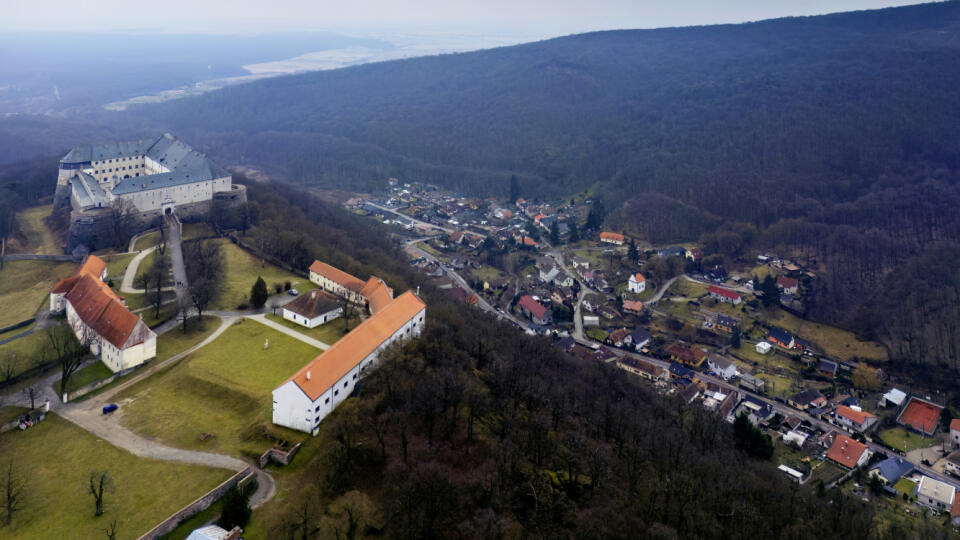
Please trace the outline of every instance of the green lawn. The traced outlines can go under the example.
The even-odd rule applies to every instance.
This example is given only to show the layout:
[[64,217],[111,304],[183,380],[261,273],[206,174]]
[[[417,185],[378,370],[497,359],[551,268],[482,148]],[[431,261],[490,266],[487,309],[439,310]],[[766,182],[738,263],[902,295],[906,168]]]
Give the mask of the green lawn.
[[593,339],[601,342],[607,338],[608,334],[607,332],[601,329],[597,328],[591,328],[586,331],[586,333],[589,337]]
[[812,471],[811,475],[807,482],[808,485],[812,486],[816,485],[817,480],[822,480],[825,485],[830,483],[842,477],[847,472],[836,464],[830,461],[824,461]]
[[[115,398],[123,412],[123,421],[126,426],[144,436],[156,438],[176,447],[224,452],[236,455],[246,452],[250,455],[261,452],[270,444],[258,436],[260,429],[271,426],[272,402],[271,391],[317,355],[317,349],[253,321],[244,321],[234,325],[216,340],[167,370],[156,374],[124,391]],[[204,433],[214,434],[213,438],[201,442],[198,437]],[[265,339],[269,339],[269,349],[264,349]]]
[[[333,344],[346,334],[344,331],[345,323],[342,317],[326,323],[317,327],[310,329],[282,318],[282,316],[269,314],[265,316],[272,321],[276,322],[329,345]],[[358,318],[352,317],[350,323],[351,329],[356,327],[359,323]]]
[[175,315],[177,312],[178,307],[176,302],[172,302],[161,306],[159,312],[159,316],[156,316],[156,310],[152,307],[141,312],[144,322],[150,327],[154,327],[166,321]]
[[7,332],[0,333],[0,341],[2,341],[24,333],[35,327],[35,323],[31,323],[31,324],[7,331]]
[[31,318],[41,306],[49,307],[49,291],[59,280],[70,276],[78,266],[70,262],[58,262],[26,260],[28,261],[8,261],[3,263],[3,268],[0,273],[0,328]]
[[115,281],[115,286],[118,290],[126,269],[130,262],[136,255],[135,253],[122,253],[116,254],[105,255],[101,257],[107,262],[107,267],[108,279]]
[[672,292],[678,295],[690,298],[698,298],[707,294],[709,286],[702,283],[689,281],[682,276],[680,276],[671,286],[668,292]]
[[45,205],[26,209],[18,213],[15,219],[18,232],[22,235],[22,242],[12,242],[8,247],[10,253],[57,254],[62,252],[58,243],[49,229],[42,220],[52,213],[52,205]]
[[787,398],[793,394],[797,393],[798,389],[795,385],[794,379],[770,373],[755,373],[754,375],[766,381],[766,394],[773,397],[780,397]]
[[42,349],[46,348],[48,344],[46,331],[38,331],[26,336],[15,340],[4,345],[0,345],[0,362],[12,362],[15,364],[14,375],[19,374],[33,367],[40,354]]
[[[134,280],[134,287],[139,287],[141,282],[142,277],[147,275],[155,262],[157,257],[160,256],[157,250],[155,250],[142,259],[137,269],[136,276]],[[164,286],[172,285],[172,273],[169,252],[165,252],[162,256],[166,259],[168,271],[164,282]]]
[[896,427],[881,432],[880,436],[884,443],[893,448],[907,452],[917,449],[930,447],[937,443],[936,438],[925,437],[900,427]]
[[894,484],[893,488],[900,493],[905,494],[911,497],[913,496],[916,488],[917,484],[910,480],[906,478],[901,478]]
[[795,316],[780,309],[776,309],[765,313],[764,318],[766,323],[776,325],[817,345],[829,356],[844,360],[856,357],[877,362],[886,361],[888,357],[885,348],[877,342],[867,341],[859,341],[853,333],[832,326],[811,322]]
[[15,420],[29,410],[27,408],[14,406],[5,406],[0,408],[0,424],[5,424],[10,421]]
[[[185,465],[140,458],[109,444],[51,413],[45,421],[23,432],[16,430],[0,435],[0,444],[5,450],[5,457],[11,457],[16,469],[28,479],[27,496],[23,510],[15,515],[11,527],[0,528],[0,536],[11,538],[104,538],[103,529],[115,518],[118,522],[118,538],[136,538],[172,513],[231,476],[233,471]],[[112,486],[105,495],[105,515],[95,518],[93,499],[87,492],[90,471],[107,471],[112,479]]]
[[210,304],[209,309],[218,310],[232,310],[248,301],[250,290],[260,275],[267,283],[268,289],[272,290],[273,284],[291,281],[292,287],[304,291],[314,288],[308,279],[296,275],[258,259],[236,246],[226,239],[212,240],[220,243],[224,261],[224,279],[216,299]]
[[220,325],[221,321],[218,317],[204,316],[201,322],[194,318],[188,321],[186,333],[182,332],[182,325],[157,337],[157,356],[156,361],[162,361],[195,345],[214,332]]
[[[79,370],[72,375],[67,386],[67,391],[72,392],[84,386],[106,378],[114,374],[100,361],[98,360],[93,362],[89,365]],[[53,383],[55,391],[59,392],[59,381]]]
[[154,231],[149,233],[138,238],[134,245],[134,251],[139,251],[153,247],[157,245],[158,240],[160,237],[160,231]]

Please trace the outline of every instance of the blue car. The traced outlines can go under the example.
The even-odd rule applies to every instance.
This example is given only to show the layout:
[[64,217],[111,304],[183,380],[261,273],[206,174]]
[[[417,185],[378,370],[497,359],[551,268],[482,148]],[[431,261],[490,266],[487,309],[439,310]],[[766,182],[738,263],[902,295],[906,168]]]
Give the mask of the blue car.
[[102,410],[102,414],[106,415],[111,413],[115,411],[119,408],[117,404],[109,404],[105,406],[104,406]]

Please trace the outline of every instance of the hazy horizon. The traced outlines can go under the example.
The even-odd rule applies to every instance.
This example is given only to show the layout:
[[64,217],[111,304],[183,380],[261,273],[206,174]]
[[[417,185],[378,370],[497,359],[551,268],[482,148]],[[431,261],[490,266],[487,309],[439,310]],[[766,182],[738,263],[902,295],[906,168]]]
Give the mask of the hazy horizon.
[[130,3],[117,0],[102,0],[86,3],[64,0],[53,0],[42,3],[7,3],[0,8],[0,33],[135,33],[166,34],[175,33],[236,35],[287,32],[334,32],[373,35],[380,33],[438,33],[514,35],[545,37],[607,29],[650,28],[736,23],[791,16],[801,16],[918,4],[914,1],[878,0],[812,0],[801,4],[783,0],[739,0],[722,4],[706,0],[681,0],[666,7],[659,2],[620,0],[532,0],[517,4],[503,0],[491,0],[482,4],[462,1],[420,0],[400,6],[387,0],[371,0],[360,5],[326,1],[278,0],[268,5],[248,0],[236,1],[225,14],[221,4],[201,1],[172,0],[159,8],[132,7]]

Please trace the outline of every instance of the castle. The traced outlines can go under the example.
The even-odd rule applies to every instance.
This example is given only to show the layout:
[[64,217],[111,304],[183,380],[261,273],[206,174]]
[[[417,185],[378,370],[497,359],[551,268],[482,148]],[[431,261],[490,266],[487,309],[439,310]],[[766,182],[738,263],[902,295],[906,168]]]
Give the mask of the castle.
[[246,200],[245,186],[232,184],[231,174],[209,158],[168,133],[153,139],[95,145],[81,145],[74,148],[60,160],[56,194],[57,206],[70,206],[71,247],[83,242],[92,249],[98,244],[97,229],[105,218],[118,211],[130,215],[145,228],[151,226],[164,214],[176,214],[182,218],[207,216],[216,200],[235,205]]

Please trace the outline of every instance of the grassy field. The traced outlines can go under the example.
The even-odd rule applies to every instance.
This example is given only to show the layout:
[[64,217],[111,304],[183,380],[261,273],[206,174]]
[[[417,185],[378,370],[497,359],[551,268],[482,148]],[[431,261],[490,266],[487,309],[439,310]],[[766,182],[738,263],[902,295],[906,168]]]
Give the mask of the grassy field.
[[677,295],[684,296],[691,298],[697,298],[707,294],[708,289],[708,285],[697,282],[693,282],[681,277],[673,283],[668,292],[672,292]]
[[260,275],[264,279],[271,290],[274,283],[290,281],[293,287],[303,292],[313,288],[309,280],[286,271],[256,258],[225,239],[213,240],[220,243],[225,265],[224,272],[226,277],[216,298],[209,308],[215,310],[231,310],[248,301],[250,290]]
[[900,427],[896,427],[884,431],[880,433],[881,440],[890,447],[907,452],[917,449],[931,447],[937,443],[936,438],[925,437]]
[[[118,520],[118,538],[135,538],[175,511],[234,474],[226,470],[177,464],[140,458],[107,443],[51,413],[45,421],[23,432],[17,430],[0,435],[0,444],[6,449],[6,455],[14,457],[15,467],[28,479],[26,503],[23,510],[15,515],[12,526],[0,529],[0,536],[12,538],[104,538],[103,530],[111,520]],[[93,500],[87,491],[90,471],[107,471],[112,479],[112,488],[105,494],[105,515],[95,518]]]
[[16,225],[24,241],[22,245],[10,245],[11,253],[52,254],[57,254],[62,252],[58,243],[49,229],[43,221],[52,211],[52,204],[25,209],[16,215]]
[[745,278],[752,279],[752,276],[756,276],[761,282],[768,275],[774,275],[776,278],[776,274],[770,266],[763,264],[754,267],[746,273]]
[[[244,321],[234,325],[215,341],[167,370],[156,374],[124,391],[115,400],[120,403],[124,425],[142,435],[158,439],[176,447],[223,452],[234,454],[262,452],[269,444],[258,435],[261,428],[271,426],[271,391],[317,355],[317,349],[253,321]],[[198,440],[204,432],[214,435],[205,441]],[[269,339],[269,349],[263,347],[265,339]]]
[[917,484],[907,478],[901,478],[893,486],[895,490],[901,493],[913,497]]
[[815,486],[817,481],[818,480],[822,480],[824,484],[828,484],[842,477],[847,472],[839,466],[829,461],[824,461],[816,468],[812,472],[810,477],[807,482],[808,485]]
[[32,317],[42,305],[48,305],[49,291],[60,279],[70,276],[76,270],[76,265],[70,262],[28,261],[8,261],[4,263],[0,275],[0,329]]
[[157,361],[162,361],[195,345],[214,332],[220,325],[220,318],[211,316],[204,316],[201,322],[194,318],[189,320],[186,333],[182,332],[180,326],[157,337]]
[[135,253],[123,253],[119,254],[112,254],[101,257],[107,262],[107,266],[108,279],[112,279],[115,283],[115,286],[118,291],[126,269],[130,262],[136,255]]
[[[157,257],[160,256],[157,250],[155,250],[142,259],[137,269],[136,276],[134,280],[134,287],[137,287],[141,283],[140,279],[147,275],[155,262]],[[164,286],[172,285],[172,271],[169,252],[165,252],[162,256],[166,259],[168,271],[166,279],[164,281]]]
[[[282,318],[281,316],[268,314],[266,318],[327,344],[331,345],[347,334],[344,332],[345,324],[343,318],[339,318],[314,328],[310,329]],[[351,329],[356,327],[359,322],[354,316],[350,323]]]
[[11,406],[0,407],[0,424],[4,424],[8,422],[16,419],[24,413],[28,411],[28,409],[23,407]]
[[755,373],[755,376],[766,381],[766,394],[772,397],[781,397],[786,398],[798,392],[798,387],[796,386],[793,378],[783,376],[770,373]]
[[[183,225],[182,237],[184,240],[206,236],[210,236],[214,234],[213,230],[207,223],[189,223]],[[153,231],[137,239],[134,245],[134,252],[156,246],[160,235],[160,231]]]
[[[71,377],[67,386],[67,391],[72,392],[86,385],[99,381],[112,375],[112,372],[100,361],[95,361],[74,373]],[[56,392],[59,392],[59,380],[53,383]]]
[[12,361],[15,366],[14,371],[14,375],[18,375],[34,366],[34,362],[37,358],[43,348],[47,346],[47,334],[43,331],[39,331],[0,346],[0,362]]
[[7,332],[0,333],[0,341],[2,341],[24,333],[34,328],[36,323],[32,323],[25,326],[7,331]]
[[888,357],[885,348],[878,343],[870,341],[859,341],[853,333],[835,327],[812,322],[801,319],[783,310],[777,309],[764,315],[765,322],[782,328],[816,344],[830,357],[846,360],[856,357],[873,361],[886,361]]

